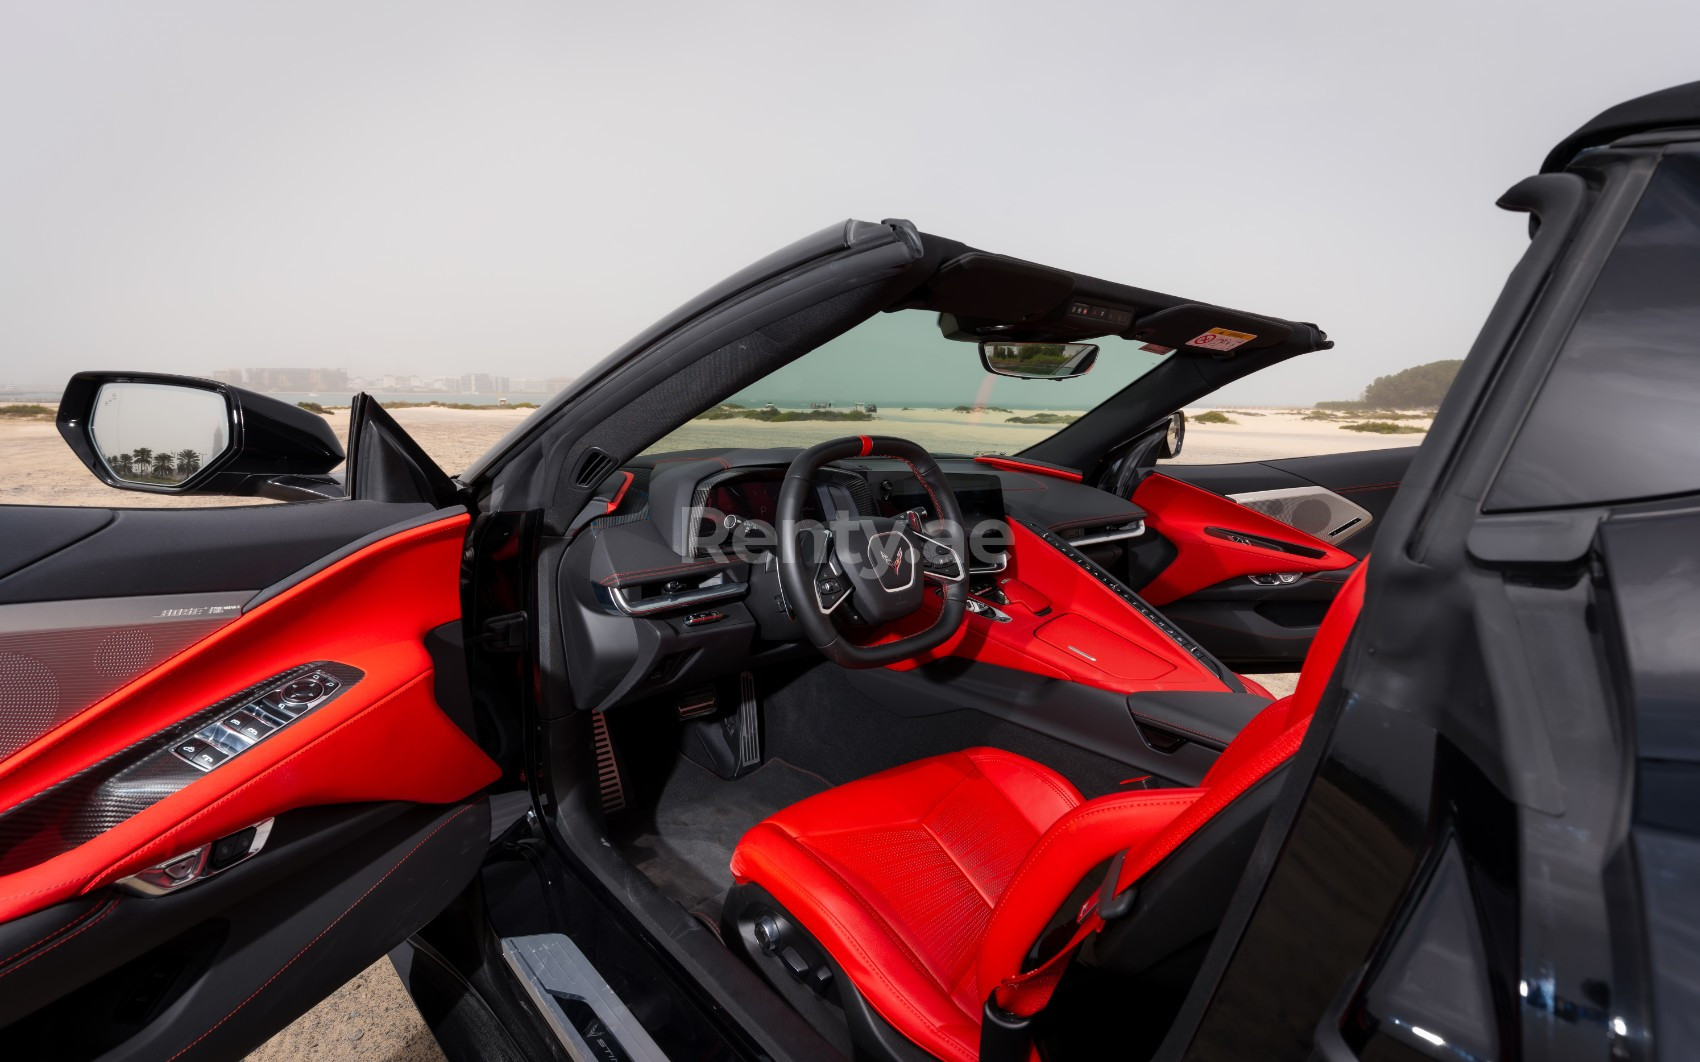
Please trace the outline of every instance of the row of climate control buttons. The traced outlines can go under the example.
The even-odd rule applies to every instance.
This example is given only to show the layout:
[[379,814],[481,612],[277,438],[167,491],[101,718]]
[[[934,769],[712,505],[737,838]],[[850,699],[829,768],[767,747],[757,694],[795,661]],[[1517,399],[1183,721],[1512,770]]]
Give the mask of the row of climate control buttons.
[[342,685],[336,678],[322,671],[315,672],[282,684],[203,729],[195,735],[177,742],[172,750],[177,757],[202,771],[208,771],[249,748],[327,701]]

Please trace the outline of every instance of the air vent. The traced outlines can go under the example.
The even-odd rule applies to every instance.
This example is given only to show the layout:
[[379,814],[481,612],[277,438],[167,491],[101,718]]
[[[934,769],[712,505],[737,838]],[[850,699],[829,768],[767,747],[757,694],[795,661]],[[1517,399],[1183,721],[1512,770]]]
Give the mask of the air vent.
[[600,449],[592,447],[581,456],[574,480],[575,485],[580,488],[589,489],[597,487],[617,468],[618,463],[616,458]]

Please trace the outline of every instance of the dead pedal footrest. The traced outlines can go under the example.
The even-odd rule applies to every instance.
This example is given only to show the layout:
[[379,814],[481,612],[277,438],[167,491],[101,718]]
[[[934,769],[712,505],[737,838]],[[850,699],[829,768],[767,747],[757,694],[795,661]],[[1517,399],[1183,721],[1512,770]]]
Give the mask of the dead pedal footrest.
[[594,745],[602,810],[605,815],[610,815],[624,809],[626,802],[624,785],[616,754],[604,713],[594,711],[592,720]]

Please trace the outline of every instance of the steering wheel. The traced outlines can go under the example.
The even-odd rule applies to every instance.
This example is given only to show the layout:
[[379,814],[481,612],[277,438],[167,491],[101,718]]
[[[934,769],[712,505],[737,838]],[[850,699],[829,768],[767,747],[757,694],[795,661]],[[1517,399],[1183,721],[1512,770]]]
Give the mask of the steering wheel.
[[[966,613],[968,565],[961,510],[945,476],[925,449],[908,440],[879,436],[856,436],[819,443],[797,456],[786,471],[777,503],[779,583],[787,601],[809,640],[830,660],[846,668],[872,668],[904,660],[941,645],[959,630]],[[932,522],[923,522],[915,512],[896,517],[835,520],[829,527],[802,518],[814,477],[825,464],[842,459],[871,456],[896,458],[907,463],[932,500]],[[928,580],[942,589],[942,608],[931,626],[919,633],[864,647],[850,642],[837,627],[838,618],[851,613],[870,624],[889,624],[922,610]]]

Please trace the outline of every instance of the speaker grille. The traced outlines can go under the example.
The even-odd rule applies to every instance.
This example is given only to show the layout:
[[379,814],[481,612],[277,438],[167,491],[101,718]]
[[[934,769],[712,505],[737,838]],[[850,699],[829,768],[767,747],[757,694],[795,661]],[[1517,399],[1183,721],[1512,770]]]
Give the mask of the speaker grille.
[[9,754],[51,728],[57,722],[61,698],[58,681],[48,665],[32,656],[11,652],[0,653],[0,755]]
[[1366,528],[1373,518],[1369,512],[1333,492],[1318,486],[1243,493],[1228,496],[1242,504],[1314,537],[1336,544],[1342,542]]
[[143,626],[130,625],[0,633],[0,759],[11,755],[128,683],[229,622],[227,618],[186,620]]

